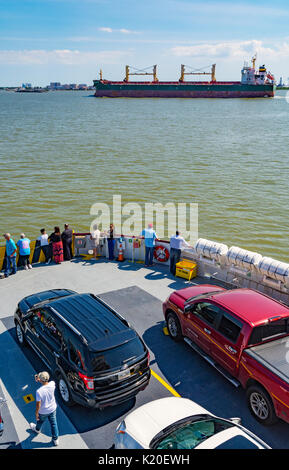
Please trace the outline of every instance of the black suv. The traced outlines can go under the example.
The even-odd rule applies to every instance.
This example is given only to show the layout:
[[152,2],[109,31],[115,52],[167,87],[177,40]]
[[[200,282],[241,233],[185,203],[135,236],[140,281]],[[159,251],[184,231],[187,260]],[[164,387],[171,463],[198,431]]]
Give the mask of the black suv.
[[57,383],[60,394],[65,404],[69,406],[76,402],[89,407],[98,408],[117,404],[130,399],[147,386],[150,378],[149,353],[144,343],[135,331],[122,316],[115,311],[98,297],[92,294],[79,294],[73,291],[64,289],[56,289],[42,292],[28,296],[19,302],[14,317],[17,340],[21,346],[28,343],[35,351],[50,370]]

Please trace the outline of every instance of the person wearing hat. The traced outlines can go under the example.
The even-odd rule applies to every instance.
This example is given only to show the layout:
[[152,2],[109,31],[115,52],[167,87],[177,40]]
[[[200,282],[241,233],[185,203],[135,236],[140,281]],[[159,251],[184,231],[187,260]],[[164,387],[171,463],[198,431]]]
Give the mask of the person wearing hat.
[[153,256],[155,244],[155,240],[158,238],[156,233],[153,229],[153,225],[150,223],[149,225],[148,223],[148,228],[143,230],[141,234],[144,238],[145,242],[145,267],[152,266],[153,264]]
[[40,433],[42,426],[46,419],[48,419],[51,427],[52,441],[55,446],[59,446],[59,434],[57,422],[56,417],[56,410],[57,406],[54,395],[55,391],[55,381],[49,381],[50,377],[48,372],[44,371],[36,375],[35,376],[35,380],[41,384],[41,386],[36,392],[36,417],[37,423],[30,423],[30,429],[36,433]]
[[6,265],[5,272],[4,276],[7,278],[8,277],[10,273],[10,269],[12,270],[11,274],[16,274],[17,270],[16,260],[17,248],[15,244],[15,243],[11,237],[10,233],[5,233],[3,235],[6,241]]

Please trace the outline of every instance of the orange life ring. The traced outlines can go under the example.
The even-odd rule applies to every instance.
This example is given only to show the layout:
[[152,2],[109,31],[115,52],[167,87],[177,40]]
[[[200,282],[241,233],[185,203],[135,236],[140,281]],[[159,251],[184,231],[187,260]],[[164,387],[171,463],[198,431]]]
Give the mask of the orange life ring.
[[160,245],[156,247],[155,246],[154,253],[154,258],[155,258],[160,262],[166,262],[169,258],[169,251],[164,246]]

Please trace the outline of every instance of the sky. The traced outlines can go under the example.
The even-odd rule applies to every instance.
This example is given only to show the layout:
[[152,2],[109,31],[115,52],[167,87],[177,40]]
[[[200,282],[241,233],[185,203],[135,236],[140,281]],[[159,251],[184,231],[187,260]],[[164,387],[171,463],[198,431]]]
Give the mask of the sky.
[[43,86],[55,81],[63,83],[86,83],[92,85],[92,80],[97,78],[101,67],[105,79],[120,80],[124,78],[125,65],[141,69],[157,64],[159,80],[179,80],[181,63],[193,69],[199,69],[216,63],[216,80],[239,80],[241,69],[245,61],[249,62],[253,55],[257,53],[257,65],[265,64],[279,82],[280,75],[286,83],[289,75],[289,2],[284,0],[217,1],[195,0],[0,0],[0,86],[18,86],[25,82]]

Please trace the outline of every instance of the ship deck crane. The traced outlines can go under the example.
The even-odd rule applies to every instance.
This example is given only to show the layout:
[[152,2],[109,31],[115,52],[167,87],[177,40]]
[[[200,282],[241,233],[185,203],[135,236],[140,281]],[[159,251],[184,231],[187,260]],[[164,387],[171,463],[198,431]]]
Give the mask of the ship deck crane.
[[[129,77],[132,75],[152,75],[153,77],[153,82],[158,82],[157,73],[157,65],[151,66],[141,70],[139,70],[129,66],[130,65],[126,65],[125,72],[125,77],[124,81],[127,82],[129,82]],[[134,72],[131,72],[129,68],[132,68],[137,71]],[[150,72],[145,71],[152,68],[153,70],[154,71]]]
[[210,75],[211,77],[211,82],[215,82],[216,81],[215,72],[216,68],[216,64],[213,64],[211,67],[211,71],[209,72],[205,72],[200,69],[195,71],[191,71],[187,72],[185,71],[187,66],[186,66],[182,64],[181,67],[181,75],[179,80],[180,82],[184,82],[185,75]]

